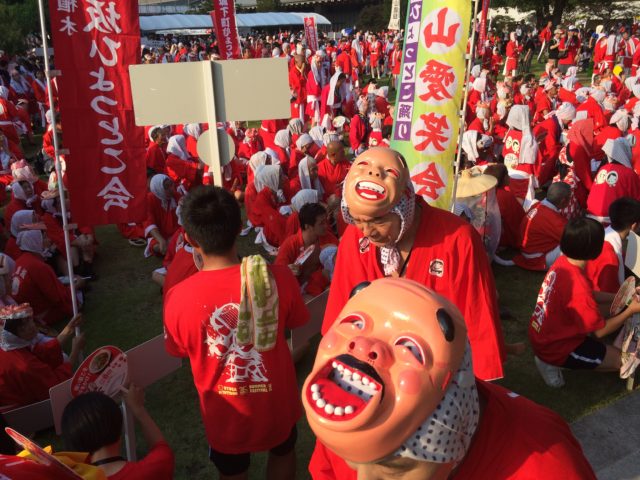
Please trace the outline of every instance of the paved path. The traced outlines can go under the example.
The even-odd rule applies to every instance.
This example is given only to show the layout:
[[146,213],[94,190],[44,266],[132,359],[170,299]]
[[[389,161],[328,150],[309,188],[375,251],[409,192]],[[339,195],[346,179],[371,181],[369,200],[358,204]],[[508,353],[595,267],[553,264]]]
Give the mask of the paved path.
[[635,392],[596,412],[583,418],[572,424],[571,428],[582,445],[585,453],[597,475],[599,480],[640,480],[640,389]]

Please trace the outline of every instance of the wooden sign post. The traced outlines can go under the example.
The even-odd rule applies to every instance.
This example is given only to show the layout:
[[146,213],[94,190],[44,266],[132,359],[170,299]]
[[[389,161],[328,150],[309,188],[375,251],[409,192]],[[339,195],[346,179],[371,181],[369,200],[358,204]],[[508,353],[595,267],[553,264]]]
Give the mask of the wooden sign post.
[[215,185],[222,186],[222,167],[231,161],[226,135],[218,137],[215,123],[229,121],[246,121],[285,118],[290,118],[290,90],[288,82],[288,63],[284,58],[191,62],[168,64],[135,65],[130,67],[130,75],[136,124],[140,126],[162,124],[209,123],[209,130],[201,135],[198,141],[198,153],[203,161],[212,168]]

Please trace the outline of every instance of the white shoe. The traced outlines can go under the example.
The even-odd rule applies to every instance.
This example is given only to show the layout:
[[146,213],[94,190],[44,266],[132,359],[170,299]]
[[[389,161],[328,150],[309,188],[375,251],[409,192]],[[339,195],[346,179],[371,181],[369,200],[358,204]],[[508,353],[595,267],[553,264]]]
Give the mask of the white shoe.
[[555,388],[560,388],[564,386],[565,382],[562,373],[561,368],[544,362],[536,356],[534,357],[536,366],[543,379],[548,386]]

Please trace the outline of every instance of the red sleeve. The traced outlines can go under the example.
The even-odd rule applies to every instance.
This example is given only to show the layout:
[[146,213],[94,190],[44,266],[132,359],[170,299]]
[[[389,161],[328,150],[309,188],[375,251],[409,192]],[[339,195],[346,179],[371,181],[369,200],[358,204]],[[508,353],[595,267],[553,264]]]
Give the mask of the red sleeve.
[[177,357],[189,357],[188,353],[182,342],[180,341],[179,334],[177,330],[178,325],[177,316],[174,312],[174,305],[180,305],[184,299],[180,298],[175,287],[168,291],[164,301],[164,310],[163,315],[165,348],[167,352],[170,355]]
[[559,214],[553,215],[553,216],[549,226],[550,226],[549,232],[551,237],[559,246],[566,223],[567,225],[567,220]]
[[357,229],[353,226],[349,226],[344,233],[339,244],[335,267],[321,331],[322,335],[326,333],[348,300],[351,290],[357,285],[367,279],[367,275],[364,267],[361,262],[358,248],[359,240]]
[[[38,359],[47,364],[52,368],[56,368],[63,364],[64,360],[62,348],[57,338],[52,338],[47,341],[43,341],[37,344],[33,347],[32,352]],[[71,372],[70,367],[69,369],[69,375]]]
[[49,389],[71,377],[71,370],[68,364],[63,364],[54,369],[48,364],[43,362],[34,355],[29,356],[23,370],[16,371],[16,381],[20,385],[21,395],[24,400],[25,404],[43,400],[49,397]]
[[283,242],[278,251],[278,254],[274,262],[275,265],[287,266],[295,262],[297,257],[297,253],[295,250],[295,237],[288,236],[286,240]]
[[73,311],[70,290],[60,282],[52,268],[42,261],[40,264],[33,264],[38,265],[33,272],[29,272],[32,280],[38,287],[44,296],[53,304],[66,315],[72,315]]
[[285,328],[292,329],[299,327],[307,323],[310,315],[300,292],[300,287],[296,279],[287,267],[279,266],[272,266],[271,268],[277,283],[280,301],[286,300],[287,309],[286,310]]

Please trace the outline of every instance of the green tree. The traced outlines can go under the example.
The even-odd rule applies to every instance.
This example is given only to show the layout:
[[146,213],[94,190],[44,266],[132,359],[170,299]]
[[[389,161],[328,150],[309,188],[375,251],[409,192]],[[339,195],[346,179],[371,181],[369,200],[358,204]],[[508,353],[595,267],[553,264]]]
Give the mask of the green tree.
[[0,48],[10,54],[21,53],[26,47],[25,39],[29,33],[39,32],[39,17],[37,0],[0,0],[0,30],[2,33],[0,36]]
[[491,7],[509,7],[516,8],[520,11],[535,11],[536,17],[536,22],[538,26],[542,25],[548,20],[552,20],[555,26],[561,24],[565,13],[577,7],[582,8],[592,5],[607,3],[602,0],[492,0]]
[[278,11],[280,8],[280,4],[279,0],[257,0],[257,4],[256,8],[257,12],[269,12]]
[[[389,23],[392,4],[392,0],[384,0],[381,2],[365,6],[361,11],[357,20],[357,27],[364,30],[378,31],[386,29]],[[405,24],[406,10],[406,0],[401,0],[400,4],[401,8],[400,28],[404,28]]]

